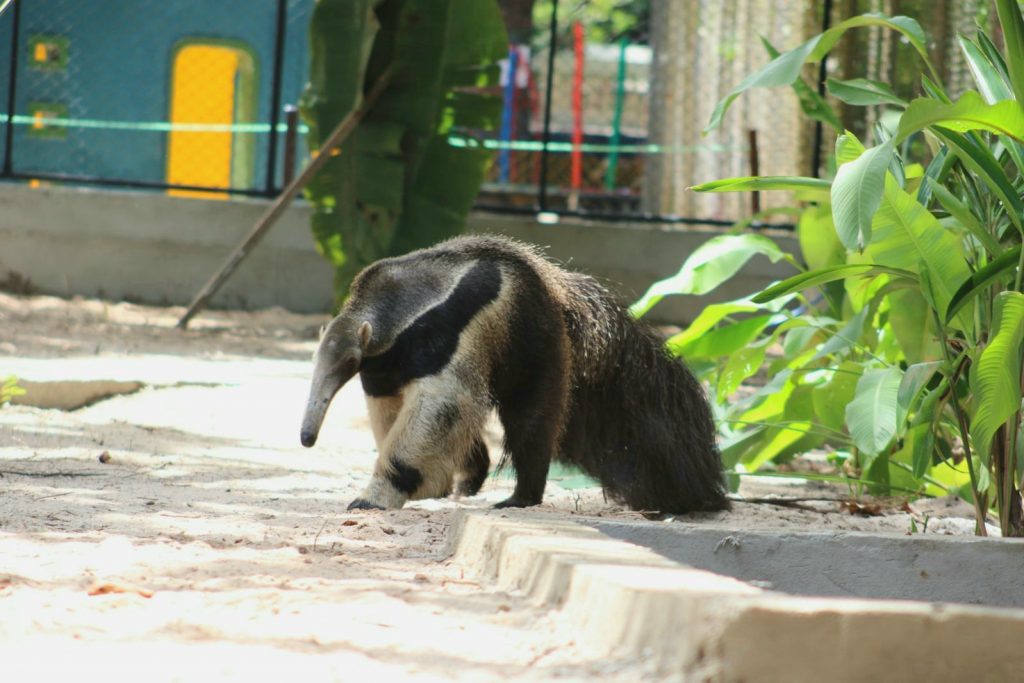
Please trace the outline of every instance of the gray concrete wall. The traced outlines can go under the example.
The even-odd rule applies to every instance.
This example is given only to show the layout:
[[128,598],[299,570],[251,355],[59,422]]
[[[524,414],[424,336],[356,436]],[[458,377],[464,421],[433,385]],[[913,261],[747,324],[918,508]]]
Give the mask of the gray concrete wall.
[[[266,201],[219,201],[166,196],[160,193],[114,191],[59,187],[30,189],[23,185],[0,184],[0,281],[11,271],[29,279],[36,290],[61,296],[80,295],[163,304],[187,304],[266,208]],[[219,307],[262,308],[276,305],[300,312],[326,311],[330,308],[332,268],[316,253],[309,228],[308,210],[301,206],[288,211],[212,302]]]
[[[161,193],[100,190],[51,186],[31,189],[22,184],[0,184],[0,282],[13,273],[30,280],[36,291],[64,296],[78,295],[161,304],[187,304],[266,208],[267,200],[208,200],[167,196]],[[548,254],[572,268],[594,275],[630,302],[653,282],[675,273],[688,255],[717,231],[652,224],[608,223],[565,219],[554,225],[541,225],[531,217],[475,213],[470,220],[469,231],[501,233],[547,247]],[[332,269],[316,251],[309,229],[310,209],[301,202],[290,209],[214,299],[213,306],[247,308],[279,306],[299,312],[329,311],[332,299]],[[706,297],[670,297],[651,312],[654,319],[671,322],[689,321],[707,303],[741,297],[793,272],[791,267],[755,257],[737,277]],[[784,249],[797,250],[792,235],[776,235]]]

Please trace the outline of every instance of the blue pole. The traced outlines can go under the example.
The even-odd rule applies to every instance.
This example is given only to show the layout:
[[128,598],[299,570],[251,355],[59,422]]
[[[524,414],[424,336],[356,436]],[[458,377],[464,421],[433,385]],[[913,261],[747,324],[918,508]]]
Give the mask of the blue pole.
[[[504,91],[504,99],[500,135],[501,141],[506,143],[511,140],[512,132],[516,74],[518,58],[518,51],[515,45],[511,45],[509,50],[507,80]],[[510,145],[503,145],[499,153],[499,178],[501,183],[505,184],[509,182],[510,166]]]

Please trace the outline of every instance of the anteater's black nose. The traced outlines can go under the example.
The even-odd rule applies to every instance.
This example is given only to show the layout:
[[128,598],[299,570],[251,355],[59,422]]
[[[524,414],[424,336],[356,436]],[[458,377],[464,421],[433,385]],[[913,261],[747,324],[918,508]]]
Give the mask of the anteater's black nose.
[[316,442],[317,438],[317,434],[314,432],[302,430],[300,437],[301,443],[304,447],[312,447]]

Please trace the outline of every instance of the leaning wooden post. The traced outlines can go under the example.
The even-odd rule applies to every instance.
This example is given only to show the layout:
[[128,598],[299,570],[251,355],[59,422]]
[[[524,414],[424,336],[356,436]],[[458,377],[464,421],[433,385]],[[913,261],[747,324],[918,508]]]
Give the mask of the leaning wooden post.
[[361,105],[344,118],[320,147],[317,153],[298,176],[289,183],[255,224],[243,241],[233,250],[221,267],[200,290],[175,327],[185,329],[193,316],[200,311],[249,254],[251,250],[276,222],[301,189],[322,167],[331,157],[330,151],[341,144],[352,132],[372,107],[391,81],[392,73],[389,67],[379,77]]

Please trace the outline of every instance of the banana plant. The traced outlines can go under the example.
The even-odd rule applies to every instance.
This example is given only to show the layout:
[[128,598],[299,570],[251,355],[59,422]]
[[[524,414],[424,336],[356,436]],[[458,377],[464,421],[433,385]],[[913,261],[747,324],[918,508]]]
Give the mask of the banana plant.
[[354,275],[372,261],[426,246],[461,232],[492,156],[481,147],[454,147],[448,144],[449,133],[457,129],[476,132],[496,129],[503,104],[497,89],[498,62],[507,55],[507,36],[496,0],[317,0],[310,27],[310,80],[299,106],[309,129],[309,148],[315,151],[342,118],[361,103],[363,95],[386,70],[392,77],[388,88],[344,145],[305,189],[314,210],[312,228],[319,249],[335,266],[337,295],[343,298]]
[[[870,14],[854,17],[778,56],[739,84],[717,107],[708,128],[717,127],[735,99],[751,88],[797,86],[804,63],[821,60],[845,32],[875,25],[898,32],[922,62],[921,94],[907,103],[886,84],[861,78],[827,81],[829,94],[851,106],[882,106],[891,113],[892,126],[876,126],[870,146],[843,130],[835,141],[836,174],[830,179],[764,177],[717,180],[692,188],[701,192],[789,190],[807,203],[797,227],[804,264],[799,273],[744,300],[710,307],[668,347],[692,361],[714,385],[724,458],[739,471],[752,471],[810,448],[825,447],[847,475],[876,491],[927,494],[956,491],[974,503],[979,535],[994,512],[1003,535],[1024,536],[1021,492],[1024,452],[1022,425],[1022,348],[1024,344],[1024,198],[1024,23],[1017,0],[996,0],[1004,44],[1001,50],[985,33],[958,40],[977,86],[953,100],[940,82],[928,57],[926,36],[914,19]],[[651,288],[657,296],[688,292],[666,281]],[[734,393],[758,373],[766,380],[761,388]]]

